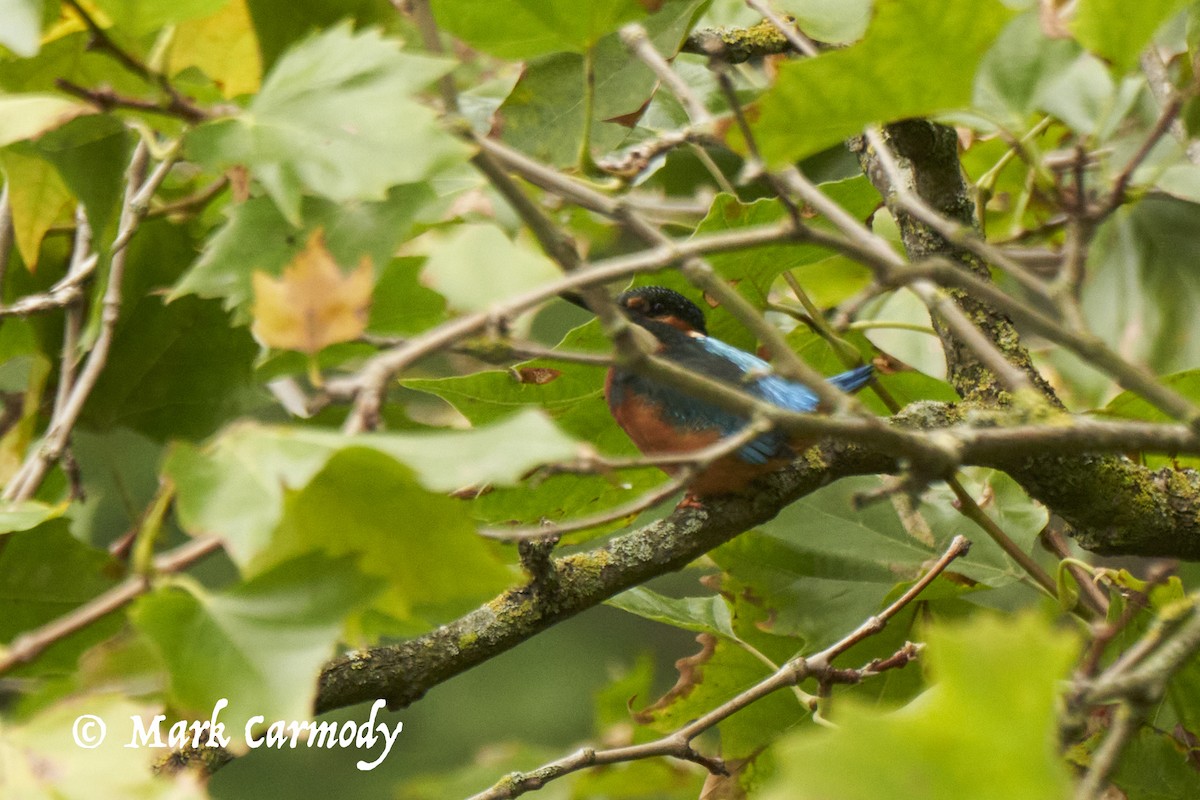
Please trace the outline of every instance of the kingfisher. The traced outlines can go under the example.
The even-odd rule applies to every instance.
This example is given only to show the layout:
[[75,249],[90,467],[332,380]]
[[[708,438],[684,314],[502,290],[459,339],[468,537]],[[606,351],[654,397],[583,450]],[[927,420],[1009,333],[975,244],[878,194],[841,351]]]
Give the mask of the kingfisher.
[[[653,335],[657,343],[656,354],[698,373],[738,388],[757,398],[789,411],[815,412],[820,399],[807,385],[772,374],[770,365],[760,358],[707,335],[705,316],[699,307],[681,294],[665,287],[649,286],[628,290],[617,297],[617,305],[630,320]],[[747,426],[749,419],[651,378],[614,365],[607,374],[604,393],[614,419],[645,455],[679,454],[699,450]],[[700,498],[740,492],[755,478],[780,468],[804,449],[781,431],[769,431],[709,466],[690,482],[685,504]],[[870,380],[873,367],[865,365],[829,378],[829,383],[846,392],[856,391]],[[671,475],[681,468],[666,466],[662,468]]]

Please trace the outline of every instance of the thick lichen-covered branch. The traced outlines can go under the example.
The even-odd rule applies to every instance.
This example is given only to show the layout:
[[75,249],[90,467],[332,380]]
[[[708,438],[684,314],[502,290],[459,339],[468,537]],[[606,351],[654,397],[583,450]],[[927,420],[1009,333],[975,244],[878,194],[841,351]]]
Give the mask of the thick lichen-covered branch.
[[882,455],[843,445],[831,444],[809,451],[806,458],[783,471],[763,479],[760,492],[711,501],[703,509],[680,508],[665,519],[615,539],[595,550],[553,560],[553,581],[541,575],[537,581],[510,590],[472,612],[425,635],[395,645],[349,654],[328,665],[321,675],[315,710],[322,712],[377,698],[385,698],[392,709],[408,706],[434,686],[513,647],[545,629],[653,577],[682,568],[696,558],[754,526],[766,522],[793,501],[842,476],[892,471],[896,462]]
[[[1108,455],[1039,455],[1002,465],[1033,496],[1073,525],[1075,538],[1084,547],[1100,554],[1132,554],[1200,558],[1200,476],[1191,471],[1162,470],[1154,472],[1121,457]],[[952,129],[923,120],[910,120],[887,126],[883,136],[898,158],[903,182],[939,214],[965,226],[975,227],[976,211],[958,160],[956,134]],[[883,196],[898,223],[909,259],[915,262],[934,257],[945,258],[982,279],[988,279],[987,265],[909,213],[899,200],[901,189],[892,180],[873,147],[860,147],[860,160],[866,173]],[[950,290],[956,303],[1015,366],[1027,374],[1053,409],[1062,405],[1035,367],[1011,320],[976,297],[959,290]],[[948,328],[934,321],[943,343],[951,382],[965,399],[984,406],[1005,406],[1012,401],[993,375]]]

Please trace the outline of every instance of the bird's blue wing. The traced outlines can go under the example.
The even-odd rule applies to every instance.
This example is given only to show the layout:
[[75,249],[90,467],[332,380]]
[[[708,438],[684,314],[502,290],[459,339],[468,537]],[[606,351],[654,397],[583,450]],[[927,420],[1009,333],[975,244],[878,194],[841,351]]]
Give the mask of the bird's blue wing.
[[[766,361],[719,340],[709,337],[697,339],[706,350],[735,364],[746,373],[759,373],[763,376],[745,382],[744,388],[750,393],[789,411],[808,412],[814,411],[819,406],[819,399],[815,392],[804,384],[786,379],[772,373],[772,369]],[[843,391],[852,392],[862,387],[869,380],[873,370],[869,364],[826,379],[832,384]]]

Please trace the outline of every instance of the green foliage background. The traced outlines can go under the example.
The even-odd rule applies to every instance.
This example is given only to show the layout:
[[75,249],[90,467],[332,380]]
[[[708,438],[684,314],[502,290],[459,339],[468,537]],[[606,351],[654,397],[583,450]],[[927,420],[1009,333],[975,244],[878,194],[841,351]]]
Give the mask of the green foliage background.
[[[0,168],[12,213],[14,253],[3,275],[3,303],[48,290],[67,273],[78,205],[100,254],[75,357],[95,346],[130,154],[146,141],[156,162],[175,147],[179,156],[130,244],[111,354],[72,436],[73,472],[56,465],[31,500],[0,507],[0,642],[39,628],[151,566],[152,556],[195,537],[221,536],[222,551],[180,574],[153,576],[149,590],[0,677],[0,795],[18,797],[461,797],[564,754],[582,741],[637,742],[670,732],[765,677],[773,665],[832,644],[902,592],[957,533],[975,538],[974,549],[885,632],[853,648],[842,666],[860,666],[914,638],[928,641],[924,662],[835,692],[831,733],[791,694],[782,691],[725,721],[698,746],[749,766],[737,778],[748,797],[1065,797],[1096,740],[1058,756],[1054,699],[1086,641],[1086,632],[954,508],[950,490],[935,485],[919,507],[929,526],[915,532],[886,501],[857,510],[854,496],[879,488],[878,478],[846,479],[802,500],[683,571],[629,592],[433,690],[425,700],[386,718],[405,722],[397,748],[377,771],[358,772],[356,751],[253,751],[220,770],[207,786],[152,777],[148,763],[163,754],[120,747],[130,713],[205,720],[219,697],[232,701],[224,720],[310,718],[319,668],[339,650],[420,635],[523,581],[515,549],[476,536],[479,527],[566,520],[617,506],[665,480],[655,469],[528,480],[531,469],[594,449],[611,456],[636,455],[602,402],[602,368],[541,358],[518,366],[557,370],[549,383],[526,382],[484,337],[420,361],[388,389],[384,433],[342,435],[347,405],[334,402],[304,418],[278,401],[280,385],[315,394],[381,349],[380,337],[411,337],[556,280],[560,272],[476,168],[468,133],[491,136],[603,191],[628,189],[600,168],[620,154],[688,123],[684,108],[621,43],[617,29],[634,20],[713,114],[729,111],[701,56],[678,53],[693,29],[760,21],[733,0],[431,0],[432,21],[458,44],[430,53],[416,19],[381,0],[210,0],[83,3],[111,41],[150,72],[141,76],[98,46],[67,1],[8,0],[0,3]],[[961,150],[964,169],[992,198],[983,211],[989,236],[1060,244],[1047,194],[1054,177],[1004,153],[1020,137],[1035,159],[1076,142],[1105,154],[1090,177],[1103,185],[1143,140],[1157,113],[1137,58],[1152,40],[1168,55],[1195,53],[1196,6],[1186,2],[1082,0],[1066,33],[1048,36],[1032,3],[992,0],[778,1],[816,39],[854,44],[813,58],[744,65],[731,73],[768,166],[799,162],[843,208],[899,243],[894,225],[842,141],[874,123],[927,115],[974,131]],[[1188,397],[1200,400],[1200,337],[1192,320],[1200,298],[1200,170],[1168,136],[1133,174],[1133,198],[1097,231],[1079,301],[1091,328]],[[310,358],[265,347],[251,335],[254,272],[280,277],[316,229],[344,269],[368,259],[376,275],[366,339],[329,346]],[[0,481],[10,479],[44,433],[63,361],[63,312],[0,316]],[[787,217],[761,178],[720,194],[696,150],[682,147],[642,170],[635,191],[688,200],[666,229],[680,237],[746,229]],[[925,309],[900,292],[865,305],[845,341],[866,359],[885,351],[914,369],[881,375],[880,384],[901,402],[955,400]],[[871,282],[867,270],[815,245],[775,245],[710,257],[715,271],[761,312],[796,278],[823,310],[843,304]],[[1200,676],[1194,664],[1179,674],[1122,763],[1117,783],[1129,798],[1184,797],[1200,784],[1179,743],[1200,734]],[[587,771],[540,791],[542,798],[693,798],[706,779],[696,766],[652,760]],[[1072,411],[1155,421],[1161,414],[1073,356],[1047,347],[1036,356]],[[966,469],[965,485],[1013,540],[1053,572],[1058,562],[1037,543],[1050,515],[1003,472]],[[518,338],[575,352],[607,352],[600,325],[555,300],[507,321]],[[617,225],[524,185],[594,261],[639,249]],[[164,105],[175,90],[206,112],[203,121],[126,107],[103,109],[65,90],[62,82]],[[1103,656],[1109,660],[1196,585],[1196,568],[1184,564]],[[842,353],[791,320],[788,343],[824,374],[843,369]],[[91,752],[70,743],[71,720],[84,712],[107,720],[113,740]],[[745,139],[732,128],[707,154],[732,178],[748,161]],[[657,700],[676,680],[674,661],[697,653],[697,633],[712,645],[692,686]],[[706,309],[713,335],[752,350],[754,337],[721,307]],[[566,538],[569,549],[666,514],[661,508]],[[436,88],[447,77],[458,87],[459,116],[447,119]],[[695,293],[677,271],[635,278]],[[133,551],[115,558],[108,548],[132,532]],[[1145,589],[1130,573],[1112,573],[1120,588]],[[329,716],[362,721],[358,706]]]

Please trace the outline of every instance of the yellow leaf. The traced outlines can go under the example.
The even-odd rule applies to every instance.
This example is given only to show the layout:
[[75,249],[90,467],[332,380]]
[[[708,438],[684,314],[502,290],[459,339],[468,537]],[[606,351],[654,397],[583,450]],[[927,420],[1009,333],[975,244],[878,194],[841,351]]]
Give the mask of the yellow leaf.
[[198,67],[214,80],[227,99],[259,90],[261,79],[261,61],[258,42],[245,0],[233,0],[208,17],[184,21],[179,24],[169,58],[170,72],[174,74],[192,66]]
[[373,286],[373,272],[369,259],[365,258],[351,274],[343,274],[325,246],[323,232],[318,230],[313,232],[304,249],[288,264],[279,280],[259,270],[253,274],[254,299],[252,333],[265,345],[276,348],[296,350],[312,355],[328,345],[355,339],[365,331]]
[[27,268],[32,272],[37,268],[41,243],[47,231],[57,223],[70,223],[72,194],[55,168],[44,159],[9,148],[0,153],[0,166],[10,190],[10,205],[17,248]]

